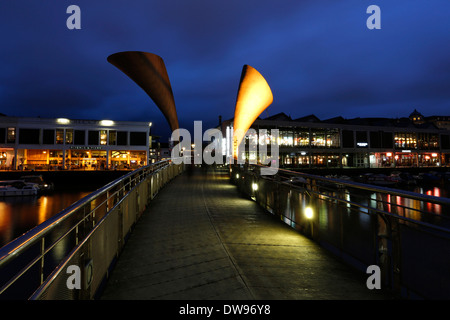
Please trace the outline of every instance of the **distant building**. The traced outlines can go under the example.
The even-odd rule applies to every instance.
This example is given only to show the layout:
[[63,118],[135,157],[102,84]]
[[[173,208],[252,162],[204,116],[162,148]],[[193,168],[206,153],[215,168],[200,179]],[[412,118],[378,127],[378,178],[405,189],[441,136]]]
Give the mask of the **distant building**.
[[169,144],[170,143],[160,143],[159,153],[159,157],[161,160],[170,159],[171,157],[171,150]]
[[432,116],[424,117],[421,113],[414,109],[413,113],[410,114],[409,118],[413,123],[418,124],[428,123],[432,123],[437,127],[441,129],[443,129],[450,130],[450,116]]
[[150,136],[150,122],[138,122],[99,120],[83,120],[59,118],[55,119],[33,118],[0,116],[0,169],[22,169],[41,170],[74,169],[92,170],[97,169],[121,169],[128,168],[132,169],[149,164]]
[[[251,128],[255,130],[256,135],[249,135],[246,141],[252,138],[255,144],[269,144],[273,139],[270,134],[270,129],[279,129],[278,141],[280,166],[313,168],[320,167],[390,167],[409,166],[413,167],[432,166],[450,166],[450,142],[449,117],[425,117],[415,110],[408,118],[393,119],[389,118],[362,118],[346,119],[339,117],[323,120],[311,115],[296,119],[282,113],[263,119],[259,118],[254,122]],[[233,119],[221,122],[221,131],[226,140],[223,144],[225,152],[230,155],[230,135],[232,131]],[[248,160],[256,160],[258,153],[250,151],[246,147],[246,153],[239,156]],[[267,135],[262,137],[259,133],[259,129],[267,129]]]

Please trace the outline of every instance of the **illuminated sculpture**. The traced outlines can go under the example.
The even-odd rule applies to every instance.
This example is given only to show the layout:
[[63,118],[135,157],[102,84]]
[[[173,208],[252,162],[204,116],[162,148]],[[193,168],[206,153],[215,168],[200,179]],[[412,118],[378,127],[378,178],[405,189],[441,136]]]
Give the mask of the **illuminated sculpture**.
[[254,68],[248,65],[244,65],[241,76],[235,109],[233,136],[233,155],[234,159],[237,159],[238,153],[237,155],[238,148],[247,131],[260,114],[273,102],[273,94],[268,84],[262,75]]
[[163,59],[157,55],[151,53],[136,51],[128,51],[112,54],[106,59],[123,72],[142,88],[151,98],[162,112],[169,124],[172,131],[177,130],[179,126],[175,104],[172,90],[168,75]]

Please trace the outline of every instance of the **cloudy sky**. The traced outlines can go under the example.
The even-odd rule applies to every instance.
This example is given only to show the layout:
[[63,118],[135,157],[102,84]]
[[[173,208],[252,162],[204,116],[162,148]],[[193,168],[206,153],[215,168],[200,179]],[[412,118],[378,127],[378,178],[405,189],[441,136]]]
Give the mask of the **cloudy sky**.
[[[450,115],[450,1],[446,0],[235,0],[70,0],[0,0],[0,113],[13,116],[153,121],[155,133],[168,137],[169,127],[159,110],[141,88],[105,59],[112,53],[133,50],[150,52],[163,57],[170,78],[181,127],[190,129],[194,120],[203,120],[204,130],[217,125],[219,114],[225,119],[232,119],[242,66],[249,63],[266,78],[274,94],[274,103],[263,113],[263,117],[283,112],[294,118],[314,114],[323,120],[341,115],[346,118],[363,117],[406,117],[415,109],[426,115]],[[381,30],[370,30],[366,27],[367,7],[374,4],[381,8]],[[66,27],[67,7],[77,4],[81,10],[81,30],[70,30]]]

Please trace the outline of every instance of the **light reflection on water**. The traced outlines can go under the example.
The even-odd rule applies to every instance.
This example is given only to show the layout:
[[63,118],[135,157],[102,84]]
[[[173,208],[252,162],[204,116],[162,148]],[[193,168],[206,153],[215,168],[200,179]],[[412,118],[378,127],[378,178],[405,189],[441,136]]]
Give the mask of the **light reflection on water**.
[[[343,189],[326,190],[322,190],[325,194],[346,201],[339,204],[335,201],[326,200],[327,197],[318,196],[314,204],[316,212],[319,216],[320,225],[322,230],[330,230],[339,226],[342,222],[339,217],[343,213],[343,219],[347,219],[352,226],[351,230],[361,229],[370,232],[373,222],[370,214],[371,208],[387,212],[418,221],[430,223],[444,227],[450,227],[450,214],[449,209],[433,203],[389,194],[384,194],[352,188],[347,189]],[[292,202],[293,198],[289,191],[284,209],[286,220],[299,222],[302,218],[297,219],[294,215],[296,211],[303,211],[311,197],[306,193],[300,192],[296,195],[299,203],[296,205]],[[407,190],[417,193],[431,196],[447,198],[450,193],[448,189],[434,186],[427,187],[418,187]]]
[[0,247],[1,247],[40,224],[87,195],[93,191],[59,191],[47,195],[35,196],[13,197],[4,197],[0,198]]
[[[376,208],[380,210],[398,215],[410,219],[430,223],[444,227],[450,227],[450,213],[448,209],[439,204],[388,194],[379,194],[371,192],[355,192],[351,190],[347,190],[346,199],[372,208]],[[408,190],[417,193],[437,197],[447,198],[449,194],[449,189],[431,186],[429,187],[418,187]],[[366,212],[366,210],[359,208],[359,211]]]

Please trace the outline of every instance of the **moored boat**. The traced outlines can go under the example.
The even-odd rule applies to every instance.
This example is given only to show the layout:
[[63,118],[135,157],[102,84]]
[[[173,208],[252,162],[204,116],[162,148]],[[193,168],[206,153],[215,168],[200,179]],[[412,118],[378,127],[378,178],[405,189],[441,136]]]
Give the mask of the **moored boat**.
[[43,193],[44,192],[50,192],[54,190],[54,186],[53,183],[47,182],[43,179],[42,175],[26,175],[28,176],[24,176],[20,177],[20,180],[22,180],[26,183],[36,184],[39,188],[39,192]]
[[368,183],[380,186],[393,186],[398,182],[394,180],[389,176],[387,176],[383,174],[374,174],[368,178]]
[[39,187],[35,184],[27,183],[21,180],[7,180],[5,181],[0,181],[0,197],[15,196],[32,196],[37,195],[39,191]]

